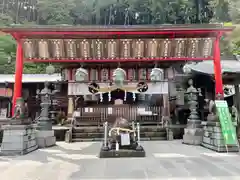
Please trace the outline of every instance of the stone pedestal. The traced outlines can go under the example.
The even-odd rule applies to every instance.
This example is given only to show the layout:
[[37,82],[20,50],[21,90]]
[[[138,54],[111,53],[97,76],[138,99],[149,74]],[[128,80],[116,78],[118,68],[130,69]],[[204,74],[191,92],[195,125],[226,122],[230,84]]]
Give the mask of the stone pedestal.
[[195,145],[201,145],[203,136],[203,132],[202,128],[186,128],[184,129],[183,142],[184,144]]
[[239,151],[239,147],[238,145],[232,146],[226,146],[224,140],[224,138],[222,134],[221,126],[219,122],[202,122],[204,132],[202,144],[201,144],[202,146],[215,151],[220,152],[237,152]]
[[37,149],[38,147],[36,140],[36,132],[32,125],[7,125],[3,126],[3,136],[1,148],[0,155],[21,155],[26,154]]
[[56,137],[54,135],[54,131],[52,130],[37,130],[36,136],[38,147],[41,148],[50,147],[55,145],[56,143]]

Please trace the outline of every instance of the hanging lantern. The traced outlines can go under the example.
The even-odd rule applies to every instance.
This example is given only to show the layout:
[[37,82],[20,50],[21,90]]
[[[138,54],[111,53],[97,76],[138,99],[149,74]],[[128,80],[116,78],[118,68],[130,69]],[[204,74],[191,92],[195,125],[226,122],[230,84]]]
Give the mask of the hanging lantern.
[[125,70],[122,69],[122,68],[119,68],[115,69],[112,76],[114,77],[112,78],[114,83],[118,86],[122,86],[124,81],[126,77],[126,73]]
[[151,81],[163,81],[164,79],[164,70],[159,68],[153,68],[150,74],[150,77]]
[[50,75],[55,73],[55,67],[54,66],[50,64],[50,66],[49,64],[46,68],[46,73]]
[[75,76],[76,81],[85,81],[87,79],[88,75],[88,71],[87,70],[82,68],[78,68],[76,71]]
[[190,64],[186,64],[183,66],[183,70],[184,74],[190,74],[191,72],[191,65]]

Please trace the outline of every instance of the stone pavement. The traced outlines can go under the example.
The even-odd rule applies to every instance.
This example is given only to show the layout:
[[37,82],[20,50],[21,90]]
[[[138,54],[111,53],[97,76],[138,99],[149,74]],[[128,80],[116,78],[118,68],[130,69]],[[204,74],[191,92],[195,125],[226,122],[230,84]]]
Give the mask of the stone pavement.
[[90,142],[66,144],[67,143],[61,142],[57,143],[57,146],[51,148],[38,150],[28,155],[16,157],[0,157],[0,180],[75,180],[94,179],[98,180],[105,179],[148,179],[165,180],[169,179],[176,180],[208,180],[212,179],[221,180],[240,180],[240,154],[219,154],[198,146],[189,146],[181,144],[181,141],[153,141],[151,142],[144,142],[143,145],[147,153],[147,157],[138,159],[136,158],[126,159],[98,159],[97,155],[100,147],[100,143],[94,143]]

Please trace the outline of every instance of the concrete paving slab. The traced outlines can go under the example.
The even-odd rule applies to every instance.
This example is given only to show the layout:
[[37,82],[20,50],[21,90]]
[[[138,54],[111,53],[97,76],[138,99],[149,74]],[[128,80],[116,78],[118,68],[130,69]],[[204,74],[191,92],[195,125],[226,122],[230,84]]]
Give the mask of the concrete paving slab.
[[110,179],[118,180],[123,179],[147,179],[166,180],[170,179],[174,180],[210,180],[214,179],[219,180],[240,180],[240,153],[219,154],[199,146],[190,146],[182,144],[181,141],[153,141],[151,142],[143,142],[143,145],[147,154],[147,158],[98,159],[98,155],[101,144],[92,142],[85,142],[68,144],[63,142],[58,142],[56,146],[45,149],[40,149],[27,155],[15,157],[0,157],[0,179],[7,180],[80,180],[89,179],[93,180]]

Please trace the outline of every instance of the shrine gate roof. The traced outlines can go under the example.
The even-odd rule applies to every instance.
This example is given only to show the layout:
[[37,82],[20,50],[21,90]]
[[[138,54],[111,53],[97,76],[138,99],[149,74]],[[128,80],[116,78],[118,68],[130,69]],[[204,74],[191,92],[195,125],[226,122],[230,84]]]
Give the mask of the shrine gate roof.
[[[52,75],[46,74],[23,74],[22,81],[24,83],[42,83],[47,82],[45,81],[52,82],[61,81],[62,79],[61,74],[57,74],[57,73],[55,74],[50,74]],[[15,82],[15,74],[0,74],[0,83],[6,83],[4,82],[13,83]]]
[[184,25],[152,25],[108,26],[71,26],[67,25],[51,26],[26,26],[16,25],[4,28],[0,28],[0,31],[10,34],[23,44],[24,60],[31,62],[70,62],[74,63],[79,62],[84,62],[88,63],[92,62],[96,63],[103,62],[137,62],[170,61],[203,60],[213,60],[213,46],[215,38],[221,36],[224,32],[232,31],[234,27],[227,27],[220,24],[186,24]]
[[221,32],[232,31],[235,27],[227,27],[220,24],[194,24],[174,25],[170,25],[132,25],[126,26],[122,25],[116,26],[98,26],[94,25],[90,26],[71,26],[67,25],[49,26],[29,26],[13,25],[8,27],[4,27],[0,28],[0,31],[8,33],[16,33],[29,36],[34,35],[55,35],[74,34],[78,35],[83,34],[102,35],[107,34],[111,35],[118,34],[132,35],[137,34],[153,34],[151,35],[158,34],[178,34],[199,33],[206,33]]

